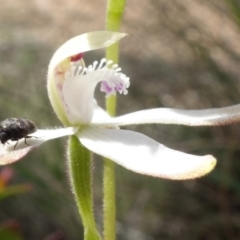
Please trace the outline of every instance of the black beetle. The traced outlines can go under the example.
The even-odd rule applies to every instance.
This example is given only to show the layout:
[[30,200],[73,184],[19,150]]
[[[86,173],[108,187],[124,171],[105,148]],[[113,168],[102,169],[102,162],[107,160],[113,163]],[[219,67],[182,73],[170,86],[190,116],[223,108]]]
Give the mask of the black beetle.
[[22,118],[8,118],[0,122],[0,140],[2,144],[5,144],[8,140],[17,141],[16,145],[14,146],[14,150],[17,144],[19,139],[24,138],[25,138],[25,143],[27,146],[26,139],[27,138],[31,138],[28,135],[36,131],[37,129],[37,125],[36,127],[35,123],[28,119]]

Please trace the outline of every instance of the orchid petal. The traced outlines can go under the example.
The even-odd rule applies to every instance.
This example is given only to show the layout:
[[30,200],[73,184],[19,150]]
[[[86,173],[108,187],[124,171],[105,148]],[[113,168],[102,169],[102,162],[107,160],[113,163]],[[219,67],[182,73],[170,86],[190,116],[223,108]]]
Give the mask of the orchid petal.
[[38,130],[35,132],[27,136],[27,138],[23,138],[18,141],[13,141],[9,140],[8,142],[4,144],[0,144],[0,165],[4,165],[12,163],[18,161],[35,148],[39,146],[46,141],[57,138],[61,137],[75,134],[78,129],[70,127],[71,128],[66,128],[47,130]]
[[89,127],[77,134],[81,142],[85,147],[98,154],[110,159],[128,169],[139,173],[163,178],[179,180],[197,178],[209,173],[214,167],[216,163],[216,159],[212,155],[198,156],[188,154],[167,148],[167,147],[142,134],[135,132],[123,130],[104,129]]
[[225,125],[240,122],[240,104],[235,105],[227,107],[198,110],[185,110],[181,109],[161,108],[152,109],[139,111],[117,117],[105,120],[100,119],[97,121],[95,121],[95,125],[108,126],[118,126],[144,124],[156,123],[159,124],[175,124],[193,126],[212,126]]
[[49,68],[51,70],[55,68],[60,62],[69,57],[73,56],[77,54],[86,52],[91,50],[95,50],[107,47],[117,42],[121,39],[127,35],[127,34],[123,33],[108,31],[96,31],[92,32],[86,33],[75,37],[69,40],[60,47],[55,53],[51,60]]

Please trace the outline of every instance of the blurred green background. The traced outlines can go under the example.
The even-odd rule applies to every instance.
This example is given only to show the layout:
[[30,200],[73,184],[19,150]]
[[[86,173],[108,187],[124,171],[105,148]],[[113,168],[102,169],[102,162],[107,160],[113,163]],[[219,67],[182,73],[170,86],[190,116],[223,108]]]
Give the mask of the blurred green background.
[[[240,102],[240,0],[150,0],[146,1],[130,0],[127,4],[122,26],[122,31],[130,35],[121,42],[121,55],[120,64],[124,73],[132,78],[128,96],[119,96],[118,115],[146,108],[167,107],[194,109],[229,106]],[[168,125],[147,125],[127,128],[141,132],[172,148],[195,154],[212,154],[219,160],[215,170],[204,178],[188,181],[171,181],[143,176],[116,166],[117,178],[117,240],[191,240],[195,239],[214,240],[226,239],[231,240],[240,239],[240,125],[220,127],[204,127],[196,128]],[[71,37],[85,32],[104,29],[105,9],[106,2],[102,0],[38,0],[22,1],[12,0],[6,1],[0,0],[0,120],[10,117],[25,117],[33,120],[41,128],[61,126],[49,103],[46,90],[46,75],[48,64],[53,53],[61,44]],[[47,143],[31,153],[23,160],[11,166],[13,172],[8,186],[27,186],[22,194],[14,194],[10,197],[0,198],[0,232],[5,240],[75,240],[82,239],[82,227],[69,186],[66,172],[65,153],[66,139],[59,139]],[[102,229],[102,179],[102,160],[96,156],[94,171],[95,209],[98,226]],[[86,65],[104,57],[104,50],[85,54]],[[97,92],[97,96],[103,105],[105,96]],[[6,168],[1,167],[0,172]]]

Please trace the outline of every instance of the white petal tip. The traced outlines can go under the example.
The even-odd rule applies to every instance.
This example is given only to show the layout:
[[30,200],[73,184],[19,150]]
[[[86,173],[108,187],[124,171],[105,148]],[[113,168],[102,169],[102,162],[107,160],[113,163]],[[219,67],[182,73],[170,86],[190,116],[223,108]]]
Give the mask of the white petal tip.
[[32,150],[35,149],[32,147],[27,147],[23,149],[13,151],[9,152],[4,151],[3,149],[4,149],[2,145],[1,144],[0,151],[0,166],[3,165],[5,165],[13,163],[21,159],[26,155]]
[[201,160],[192,164],[189,169],[187,165],[185,170],[184,168],[186,167],[182,167],[181,172],[176,172],[175,174],[171,174],[168,176],[166,176],[167,179],[176,180],[188,180],[202,177],[209,173],[215,168],[217,161],[212,155],[208,155],[200,157]]
[[212,171],[215,167],[217,163],[216,157],[215,159],[212,155],[207,155],[203,157],[205,158],[205,164],[203,166],[203,174],[201,175],[204,175]]

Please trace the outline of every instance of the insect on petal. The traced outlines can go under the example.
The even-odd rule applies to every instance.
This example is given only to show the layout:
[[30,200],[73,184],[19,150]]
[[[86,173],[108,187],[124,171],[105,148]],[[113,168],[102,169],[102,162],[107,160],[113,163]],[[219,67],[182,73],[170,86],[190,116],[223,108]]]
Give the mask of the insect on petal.
[[0,144],[0,165],[4,165],[12,163],[17,161],[24,157],[27,154],[32,150],[39,146],[43,143],[49,140],[75,134],[78,129],[79,128],[70,127],[69,128],[65,128],[53,129],[46,130],[40,129],[33,133],[28,135],[26,138],[23,138],[17,141],[13,141],[9,140],[4,144]]

